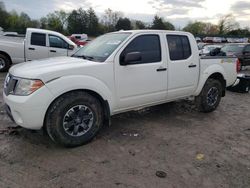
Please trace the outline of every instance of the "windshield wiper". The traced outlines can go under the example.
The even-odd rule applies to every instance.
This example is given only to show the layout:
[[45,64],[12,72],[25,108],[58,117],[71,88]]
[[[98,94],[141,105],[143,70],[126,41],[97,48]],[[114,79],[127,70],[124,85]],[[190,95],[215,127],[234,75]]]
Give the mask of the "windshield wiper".
[[75,55],[77,56],[73,56],[76,57],[81,58],[89,60],[93,60],[95,58],[91,56],[81,55]]

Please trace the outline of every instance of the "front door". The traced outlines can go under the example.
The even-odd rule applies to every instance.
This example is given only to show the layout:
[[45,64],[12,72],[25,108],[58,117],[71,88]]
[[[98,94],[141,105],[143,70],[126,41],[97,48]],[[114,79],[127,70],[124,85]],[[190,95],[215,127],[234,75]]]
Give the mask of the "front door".
[[68,54],[68,47],[69,47],[68,43],[64,41],[64,40],[57,36],[53,35],[49,35],[49,57],[50,57],[67,56]]
[[[163,45],[161,41],[162,41],[161,36],[157,34],[144,34],[135,36],[123,47],[115,58],[115,81],[116,85],[118,109],[123,110],[133,107],[137,107],[161,101],[166,100],[167,88],[167,63],[164,59],[163,54],[161,49]],[[128,54],[140,54],[141,59],[134,61],[130,62],[126,65],[122,65],[126,58]]]

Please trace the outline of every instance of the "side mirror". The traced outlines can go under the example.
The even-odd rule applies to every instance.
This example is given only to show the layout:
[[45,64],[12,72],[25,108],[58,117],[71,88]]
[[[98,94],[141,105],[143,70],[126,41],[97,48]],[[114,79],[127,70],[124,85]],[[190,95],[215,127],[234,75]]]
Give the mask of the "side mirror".
[[129,64],[133,64],[137,63],[137,62],[142,60],[142,57],[140,52],[129,52],[131,53],[127,53],[124,58],[124,60],[119,63],[124,66]]
[[73,45],[69,45],[68,48],[70,50],[74,50],[75,46]]

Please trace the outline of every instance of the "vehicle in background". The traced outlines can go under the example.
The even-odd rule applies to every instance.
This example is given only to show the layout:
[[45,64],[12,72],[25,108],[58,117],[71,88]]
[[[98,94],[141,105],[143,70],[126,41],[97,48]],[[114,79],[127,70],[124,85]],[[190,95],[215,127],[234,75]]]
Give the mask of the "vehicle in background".
[[3,36],[16,37],[18,36],[18,33],[16,32],[5,32],[4,31]]
[[13,37],[0,37],[0,72],[7,71],[12,64],[35,60],[40,59],[51,57],[62,56],[70,56],[75,53],[77,49],[77,45],[75,44],[69,39],[63,35],[57,32],[47,30],[39,29],[28,28],[26,32],[25,38]]
[[210,55],[210,52],[215,49],[218,48],[220,49],[223,45],[215,44],[206,44],[208,45],[204,45],[202,49],[200,51],[200,55]]
[[227,38],[227,42],[230,43],[248,43],[248,41],[249,43],[248,38]]
[[206,43],[213,43],[213,37],[205,37],[204,39],[203,37],[203,42]]
[[237,57],[239,59],[241,66],[246,66],[250,65],[250,44],[248,43],[237,43],[235,44],[225,44],[221,49],[222,52],[227,53],[225,54],[231,56],[233,55]]
[[222,38],[220,37],[213,37],[213,40],[212,38],[213,43],[221,43],[222,42]]
[[17,125],[31,129],[40,129],[44,127],[51,139],[60,144],[69,147],[78,146],[89,142],[99,131],[104,123],[110,123],[110,116],[121,113],[186,98],[193,97],[198,109],[203,112],[213,112],[220,103],[221,97],[225,96],[226,87],[233,85],[237,78],[238,60],[234,57],[199,57],[196,40],[191,33],[176,31],[152,30],[131,30],[109,33],[99,37],[85,47],[80,49],[71,57],[60,57],[34,61],[14,66],[10,70],[5,80],[3,97],[7,113]]
[[69,39],[75,43],[75,44],[79,46],[83,46],[87,44],[89,42],[88,37],[88,35],[86,34],[73,34],[68,38],[71,38]]
[[196,42],[198,43],[202,42],[201,38],[199,37],[195,37]]

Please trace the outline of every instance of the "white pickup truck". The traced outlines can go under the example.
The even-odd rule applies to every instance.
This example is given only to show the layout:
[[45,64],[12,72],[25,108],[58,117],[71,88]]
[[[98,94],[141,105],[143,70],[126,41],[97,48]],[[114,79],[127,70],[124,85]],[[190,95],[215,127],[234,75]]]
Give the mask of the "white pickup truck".
[[0,37],[0,72],[7,71],[12,64],[28,61],[46,58],[50,57],[63,56],[71,56],[77,50],[77,45],[69,39],[63,35],[59,33],[47,30],[39,29],[27,28],[25,39],[16,37],[3,37],[5,36]]
[[236,80],[239,63],[236,58],[222,57],[204,58],[200,59],[196,42],[192,34],[184,32],[174,31],[140,30],[131,31],[122,31],[106,34],[97,38],[92,43],[76,52],[72,57],[58,57],[16,65],[10,69],[5,81],[3,94],[5,103],[6,111],[16,124],[29,129],[41,129],[43,126],[54,141],[68,147],[81,145],[89,141],[97,134],[104,122],[108,121],[112,115],[128,111],[194,96],[199,111],[210,112],[216,109],[225,93],[225,88],[233,84]]

